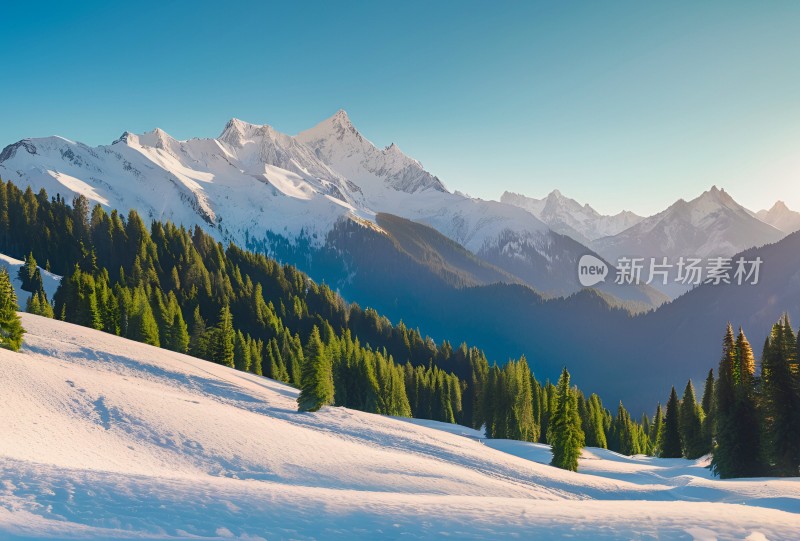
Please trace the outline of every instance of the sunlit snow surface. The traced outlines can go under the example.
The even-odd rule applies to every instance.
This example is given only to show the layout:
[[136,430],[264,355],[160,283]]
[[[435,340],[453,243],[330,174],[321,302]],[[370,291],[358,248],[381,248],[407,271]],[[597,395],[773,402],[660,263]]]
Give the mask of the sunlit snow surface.
[[340,408],[327,408],[315,414],[294,411],[297,391],[274,381],[61,322],[23,314],[27,340],[22,353],[0,352],[0,538],[293,539],[523,539],[568,537],[572,539],[796,539],[800,528],[800,479],[719,481],[711,477],[703,461],[626,458],[604,450],[586,449],[578,475],[546,466],[550,454],[546,446],[500,440],[484,440],[479,432],[456,425],[383,417]]
[[[20,308],[24,309],[28,299],[31,295],[30,293],[21,289],[21,283],[17,276],[20,269],[24,264],[24,261],[13,258],[4,254],[0,254],[0,268],[5,268],[9,274],[15,291]],[[48,299],[52,301],[54,295],[60,284],[61,277],[46,271],[40,267],[42,278],[43,287]]]

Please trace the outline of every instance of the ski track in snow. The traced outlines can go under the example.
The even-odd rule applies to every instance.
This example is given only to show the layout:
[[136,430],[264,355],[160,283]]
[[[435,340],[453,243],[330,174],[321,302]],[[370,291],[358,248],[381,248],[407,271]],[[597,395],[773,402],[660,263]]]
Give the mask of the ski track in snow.
[[613,539],[795,539],[800,531],[800,479],[716,480],[705,467],[708,461],[625,457],[602,449],[586,449],[577,474],[546,466],[550,458],[548,446],[505,440],[486,440],[478,430],[431,421],[391,418],[340,408],[326,408],[316,413],[296,413],[296,390],[275,381],[65,323],[23,314],[27,340],[21,354],[0,350],[0,539],[44,538],[69,539],[344,539],[525,539],[534,538]]

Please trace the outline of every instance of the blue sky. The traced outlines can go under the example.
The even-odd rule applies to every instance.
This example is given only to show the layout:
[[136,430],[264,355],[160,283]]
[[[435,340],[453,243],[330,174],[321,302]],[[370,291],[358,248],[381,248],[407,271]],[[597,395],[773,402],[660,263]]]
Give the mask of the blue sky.
[[0,87],[0,146],[28,137],[56,134],[93,145],[111,142],[124,131],[143,132],[158,126],[178,138],[217,136],[231,116],[296,134],[344,107],[361,133],[380,146],[395,142],[451,187],[485,198],[498,198],[505,189],[540,197],[555,188],[606,213],[627,209],[648,215],[681,197],[692,198],[713,184],[724,187],[742,203],[757,209],[781,199],[800,211],[800,2],[346,2],[182,2],[172,1],[123,3],[87,2],[14,2],[3,6],[3,81]]

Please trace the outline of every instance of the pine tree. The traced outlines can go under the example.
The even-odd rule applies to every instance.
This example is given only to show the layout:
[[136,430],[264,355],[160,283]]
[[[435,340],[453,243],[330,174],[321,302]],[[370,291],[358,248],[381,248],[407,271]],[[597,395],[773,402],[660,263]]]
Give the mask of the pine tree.
[[758,407],[758,399],[755,387],[755,358],[751,347],[742,329],[740,327],[736,342],[736,364],[738,368],[738,377],[735,383],[735,431],[738,444],[738,476],[745,477],[751,477],[763,475],[764,471],[760,418]]
[[706,450],[702,432],[702,427],[703,413],[701,407],[697,403],[694,388],[691,380],[689,380],[686,386],[680,408],[679,417],[679,425],[684,456],[689,459],[695,459],[704,455]]
[[25,331],[22,327],[19,316],[17,314],[17,298],[14,290],[7,270],[4,266],[0,271],[0,347],[14,351],[18,351],[21,347],[23,335]]
[[659,444],[660,450],[660,456],[663,458],[680,458],[683,456],[682,449],[682,444],[680,434],[679,420],[680,412],[680,402],[673,386],[666,409],[662,438]]
[[603,408],[602,403],[598,395],[593,393],[590,397],[587,403],[588,420],[587,427],[585,431],[586,441],[586,445],[592,447],[607,448],[608,446],[603,420]]
[[198,358],[208,358],[208,341],[206,324],[200,313],[199,306],[196,306],[193,314],[192,325],[192,331],[189,340],[189,350],[190,354]]
[[578,468],[578,459],[585,442],[585,437],[581,427],[581,422],[578,411],[577,396],[570,387],[570,373],[564,368],[558,382],[557,388],[555,409],[550,418],[548,439],[551,443],[553,457],[550,465],[576,472]]
[[20,267],[17,276],[21,283],[21,290],[33,293],[43,290],[43,281],[35,259],[32,252],[25,256],[24,265]]
[[251,361],[251,349],[241,330],[237,330],[235,334],[234,353],[234,362],[236,370],[246,371],[250,371]]
[[533,408],[533,388],[531,382],[531,372],[525,356],[522,356],[515,366],[517,385],[517,391],[515,394],[514,410],[518,428],[516,432],[517,439],[524,441],[535,442],[538,438],[538,432],[539,428],[535,422]]
[[618,412],[615,421],[615,430],[618,443],[618,447],[617,451],[622,454],[631,456],[642,452],[638,436],[636,432],[636,428],[630,417],[629,413],[620,401],[618,408]]
[[651,452],[653,456],[660,456],[661,451],[660,444],[663,437],[664,415],[661,404],[658,403],[655,415],[651,424],[649,436],[652,446]]
[[797,383],[797,343],[787,316],[784,316],[773,328],[762,358],[761,380],[762,384],[764,427],[764,455],[774,474],[784,476],[797,476],[800,463],[800,400]]
[[250,349],[251,361],[250,372],[259,376],[263,375],[262,361],[264,345],[263,341],[253,339],[250,343]]
[[713,443],[714,429],[714,376],[713,369],[710,369],[705,382],[702,400],[702,406],[705,416],[702,423],[702,431],[704,454],[711,452]]
[[714,446],[711,467],[712,471],[722,478],[758,476],[762,470],[759,457],[760,439],[754,386],[754,358],[750,347],[741,329],[738,340],[734,338],[733,329],[729,323],[723,342],[723,352],[718,371],[718,379],[714,385],[715,399],[714,408],[716,445]]
[[318,327],[314,326],[306,346],[302,370],[301,391],[297,400],[299,411],[307,411],[312,412],[317,411],[323,406],[332,404],[334,397],[333,380],[331,360],[327,351],[321,340]]
[[226,303],[221,310],[217,327],[214,339],[214,356],[213,361],[219,364],[231,367],[235,367],[234,356],[235,334],[232,316],[229,306]]
[[32,314],[50,318],[54,318],[54,311],[52,306],[48,300],[44,291],[41,290],[31,295],[27,302],[25,311]]
[[147,294],[142,286],[138,286],[133,292],[129,317],[127,337],[133,340],[158,347],[160,346],[159,329],[151,306]]
[[171,290],[168,296],[168,313],[171,317],[172,323],[170,326],[170,340],[167,347],[172,350],[182,353],[187,352],[190,338],[188,331],[188,327],[183,317],[182,311],[175,295]]

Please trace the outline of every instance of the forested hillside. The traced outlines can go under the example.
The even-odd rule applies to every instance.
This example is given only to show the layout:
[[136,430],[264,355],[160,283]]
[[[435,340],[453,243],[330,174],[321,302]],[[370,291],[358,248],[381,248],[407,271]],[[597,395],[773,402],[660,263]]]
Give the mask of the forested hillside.
[[[192,231],[154,220],[148,229],[134,210],[125,217],[96,205],[92,210],[80,195],[71,203],[0,181],[0,252],[27,255],[18,275],[23,290],[31,293],[25,304],[29,312],[60,319],[204,359],[301,387],[300,408],[313,410],[327,404],[390,415],[418,417],[485,428],[486,437],[552,443],[555,451],[567,449],[560,467],[577,468],[576,450],[585,444],[627,453],[696,458],[714,450],[714,469],[721,475],[753,475],[764,471],[786,476],[795,472],[800,452],[792,442],[800,427],[794,409],[799,405],[798,342],[786,316],[775,328],[765,350],[760,380],[755,378],[755,359],[742,332],[735,347],[729,328],[718,381],[710,373],[700,402],[690,380],[680,401],[674,389],[663,411],[659,404],[653,418],[633,419],[621,401],[614,417],[595,393],[588,397],[570,383],[570,374],[564,369],[558,385],[537,381],[525,357],[498,365],[477,348],[436,342],[399,322],[396,326],[373,310],[347,303],[326,285],[318,285],[296,269],[229,244],[226,249],[197,227]],[[44,290],[37,261],[64,277],[51,303]],[[765,438],[764,444],[754,443],[751,455],[739,456],[745,436],[733,428],[747,425]]]

